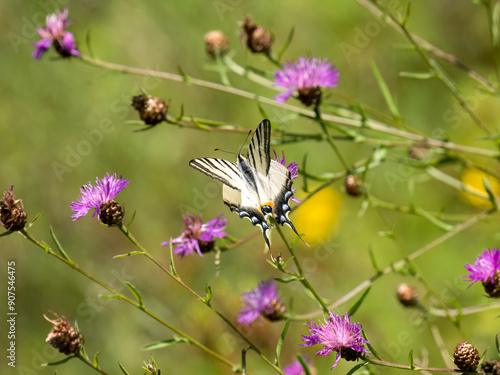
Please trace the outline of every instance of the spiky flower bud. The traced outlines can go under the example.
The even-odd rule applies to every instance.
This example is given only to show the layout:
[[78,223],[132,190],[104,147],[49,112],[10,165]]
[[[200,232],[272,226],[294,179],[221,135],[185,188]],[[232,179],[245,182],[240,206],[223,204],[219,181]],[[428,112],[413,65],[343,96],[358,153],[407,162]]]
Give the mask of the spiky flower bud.
[[101,222],[107,225],[120,225],[124,215],[124,209],[116,201],[112,200],[102,203],[100,207],[100,218]]
[[0,201],[0,222],[7,230],[14,231],[18,231],[24,228],[27,220],[27,215],[24,209],[22,199],[15,200],[15,197],[13,193],[13,185],[12,185],[8,192],[4,192],[4,199]]
[[131,105],[139,112],[141,120],[143,120],[146,124],[151,125],[155,125],[165,120],[167,113],[168,108],[168,104],[162,99],[157,97],[153,97],[149,95],[138,95],[133,97]]
[[397,295],[398,299],[402,305],[409,307],[410,306],[416,306],[418,303],[418,299],[419,295],[417,291],[411,286],[405,283],[402,283],[398,286],[397,291]]
[[500,298],[500,269],[495,272],[493,277],[493,281],[488,280],[482,282],[484,289],[489,296],[493,298]]
[[263,316],[270,321],[275,321],[283,319],[283,315],[286,311],[286,306],[284,302],[277,298],[278,299],[273,299],[270,304],[270,308],[268,310],[264,310],[262,313]]
[[245,37],[247,41],[247,45],[250,50],[255,53],[268,53],[272,45],[273,40],[270,32],[261,26],[255,24],[251,15],[247,15],[243,22],[243,37]]
[[207,53],[213,58],[215,58],[217,53],[221,56],[228,52],[230,48],[229,42],[223,32],[219,30],[208,31],[204,36],[204,39]]
[[470,372],[475,371],[479,363],[480,358],[478,350],[472,345],[465,341],[460,343],[455,347],[454,352],[454,362],[460,370]]
[[500,375],[500,361],[499,361],[495,359],[488,359],[481,363],[481,369],[485,374]]
[[356,197],[362,194],[362,192],[360,188],[361,183],[359,177],[350,174],[346,176],[345,183],[346,192],[350,195]]
[[63,316],[61,317],[54,313],[56,320],[51,320],[46,316],[43,317],[48,321],[53,324],[53,326],[46,340],[50,345],[67,355],[76,353],[80,348],[83,342],[83,337],[76,329],[71,326],[67,318]]

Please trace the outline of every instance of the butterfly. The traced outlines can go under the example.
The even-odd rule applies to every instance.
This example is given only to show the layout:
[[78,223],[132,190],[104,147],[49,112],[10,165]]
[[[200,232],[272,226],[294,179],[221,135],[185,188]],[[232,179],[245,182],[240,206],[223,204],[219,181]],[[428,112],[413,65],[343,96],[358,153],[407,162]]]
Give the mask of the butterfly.
[[265,119],[259,124],[250,141],[247,157],[238,153],[236,163],[222,159],[212,158],[198,158],[190,161],[189,165],[210,177],[223,183],[223,201],[229,207],[231,211],[237,213],[240,217],[249,219],[253,225],[257,225],[261,228],[266,244],[270,248],[268,233],[270,226],[267,220],[267,216],[272,216],[278,224],[282,225],[286,224],[299,236],[288,215],[291,209],[288,202],[293,194],[291,173],[285,166],[270,158],[270,145],[271,125],[269,120]]

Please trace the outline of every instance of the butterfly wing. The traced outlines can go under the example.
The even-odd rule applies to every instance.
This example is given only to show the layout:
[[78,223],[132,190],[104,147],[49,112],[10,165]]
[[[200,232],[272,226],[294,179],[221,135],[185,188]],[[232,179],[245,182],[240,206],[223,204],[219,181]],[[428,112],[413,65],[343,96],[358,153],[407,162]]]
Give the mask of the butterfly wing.
[[243,182],[243,178],[240,170],[237,165],[224,159],[210,158],[198,158],[190,161],[189,165],[194,168],[212,178],[223,183],[224,185],[229,187],[234,190],[241,191]]
[[271,128],[270,121],[266,119],[263,119],[257,128],[250,142],[247,156],[249,164],[263,176],[267,176],[270,168],[270,142]]

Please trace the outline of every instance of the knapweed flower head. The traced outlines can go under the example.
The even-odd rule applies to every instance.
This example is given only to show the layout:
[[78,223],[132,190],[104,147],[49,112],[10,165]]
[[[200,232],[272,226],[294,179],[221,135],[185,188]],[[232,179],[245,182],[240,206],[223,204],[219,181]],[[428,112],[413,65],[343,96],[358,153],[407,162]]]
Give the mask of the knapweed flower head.
[[13,186],[12,184],[8,192],[4,192],[3,200],[0,200],[0,224],[8,230],[11,231],[18,231],[24,228],[27,220],[27,215],[24,209],[23,203],[21,199],[16,200],[13,191]]
[[46,21],[46,28],[38,28],[37,32],[43,38],[37,42],[32,44],[37,49],[33,52],[32,57],[38,59],[53,45],[59,54],[63,57],[80,56],[80,53],[77,49],[76,42],[72,33],[65,30],[72,22],[67,19],[69,10],[65,9],[62,12],[48,15]]
[[141,120],[143,120],[146,124],[151,125],[155,125],[165,120],[166,118],[169,104],[163,99],[158,97],[154,97],[147,95],[142,94],[142,95],[133,96],[131,105],[139,112]]
[[206,48],[206,51],[214,60],[217,55],[221,56],[225,54],[229,51],[230,47],[229,42],[227,38],[223,32],[219,30],[213,30],[208,32],[204,35],[204,39]]
[[[277,151],[273,149],[274,155],[274,160],[281,164],[282,165],[287,167],[291,174],[291,179],[293,180],[297,178],[298,176],[298,164],[295,162],[289,163],[291,164],[286,165],[286,161],[284,151],[282,151],[282,158],[279,158],[276,152]],[[291,200],[296,203],[300,203],[300,201],[294,197],[292,197]],[[293,189],[292,192],[294,193],[296,189]]]
[[364,339],[361,334],[362,329],[359,323],[351,323],[349,314],[347,313],[343,316],[329,312],[330,318],[325,318],[325,322],[318,325],[313,321],[308,326],[310,330],[310,336],[302,335],[302,339],[305,343],[300,346],[311,346],[317,344],[321,344],[325,347],[315,354],[326,356],[335,351],[337,352],[335,362],[331,369],[335,368],[341,357],[347,360],[355,360],[359,358],[362,353],[370,353],[364,348],[364,344],[369,342]]
[[287,90],[277,95],[273,98],[279,103],[283,103],[288,99],[296,92],[298,92],[298,97],[301,102],[307,106],[314,104],[319,104],[322,94],[320,87],[333,87],[338,85],[339,72],[326,59],[300,57],[297,62],[289,62],[282,65],[282,70],[278,70],[274,76],[274,88],[283,88]]
[[203,257],[202,253],[210,252],[214,247],[215,239],[226,237],[228,233],[223,233],[227,219],[222,219],[222,215],[205,223],[202,222],[201,215],[197,217],[190,215],[183,216],[186,229],[183,230],[181,235],[175,238],[170,241],[164,242],[160,245],[169,246],[171,242],[174,247],[172,252],[182,257],[186,255],[193,254],[195,250],[201,258]]
[[46,340],[50,345],[67,355],[76,353],[80,348],[83,342],[83,336],[73,327],[71,325],[66,317],[60,317],[56,314],[54,314],[57,319],[53,320],[44,315],[44,318],[49,322],[53,324],[53,326]]
[[242,37],[246,39],[248,48],[254,53],[269,53],[272,46],[273,40],[271,33],[263,27],[255,23],[251,15],[247,15],[243,22]]
[[489,249],[485,250],[480,256],[475,258],[474,264],[465,264],[464,266],[469,273],[468,275],[462,276],[465,280],[471,282],[470,286],[476,282],[481,281],[486,292],[492,297],[496,298],[500,297],[500,250],[494,247],[493,250]]
[[97,216],[105,224],[109,225],[118,224],[123,217],[123,208],[113,200],[118,194],[127,187],[130,181],[121,177],[117,178],[116,173],[110,176],[108,172],[102,179],[96,178],[95,186],[90,182],[80,188],[81,195],[78,197],[77,202],[72,202],[70,206],[75,213],[72,217],[74,221],[84,216],[93,208],[95,209],[92,217]]
[[[302,365],[298,360],[294,360],[293,362],[283,368],[283,373],[286,375],[306,375],[305,371]],[[318,374],[315,368],[310,366],[310,360],[307,358],[305,358],[305,362],[306,362],[309,368],[309,372],[313,375],[314,375]]]
[[260,324],[262,324],[261,315],[272,321],[281,319],[283,314],[286,310],[286,307],[278,295],[278,290],[276,282],[272,279],[268,279],[259,283],[252,291],[242,293],[242,299],[245,306],[242,309],[238,314],[238,323],[245,325],[249,324],[259,318]]

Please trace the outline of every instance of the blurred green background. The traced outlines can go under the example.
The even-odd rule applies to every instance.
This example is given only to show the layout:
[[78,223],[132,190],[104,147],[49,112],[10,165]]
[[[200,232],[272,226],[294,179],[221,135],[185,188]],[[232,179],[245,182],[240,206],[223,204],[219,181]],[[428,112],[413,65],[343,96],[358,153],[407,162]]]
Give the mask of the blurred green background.
[[[207,221],[223,213],[228,219],[228,232],[239,239],[258,230],[223,206],[220,186],[187,166],[193,157],[215,156],[214,147],[237,153],[245,138],[240,134],[212,133],[164,125],[139,133],[127,121],[139,119],[129,103],[141,84],[153,95],[171,99],[169,114],[178,115],[182,104],[186,115],[223,121],[253,130],[262,119],[255,102],[223,93],[180,83],[109,72],[72,59],[61,60],[52,49],[39,61],[31,59],[36,26],[43,26],[46,14],[66,7],[74,23],[68,28],[77,38],[81,52],[88,53],[86,38],[89,34],[94,54],[101,59],[131,66],[176,72],[179,65],[190,76],[215,81],[220,80],[204,50],[203,36],[206,31],[219,28],[229,37],[235,61],[273,74],[275,67],[262,56],[250,54],[241,40],[238,22],[251,13],[257,23],[272,31],[278,51],[284,44],[292,26],[296,35],[283,60],[304,56],[327,57],[340,71],[340,83],[334,92],[389,114],[369,64],[375,61],[389,86],[406,124],[434,138],[435,129],[443,129],[455,142],[483,146],[473,140],[482,135],[440,82],[397,78],[400,71],[425,71],[425,67],[416,53],[401,47],[407,42],[392,29],[378,21],[355,1],[180,1],[117,2],[57,0],[51,1],[5,2],[0,7],[2,13],[0,131],[1,148],[0,187],[4,192],[13,184],[16,197],[22,198],[30,220],[42,213],[30,232],[52,245],[48,226],[52,226],[64,248],[79,265],[101,279],[124,289],[123,280],[132,282],[143,294],[146,305],[173,324],[211,348],[238,363],[244,345],[216,315],[141,257],[111,259],[134,248],[116,229],[103,227],[90,216],[72,223],[69,204],[78,197],[80,186],[108,172],[124,176],[132,182],[116,199],[126,205],[126,220],[136,211],[132,231],[141,244],[167,265],[169,252],[159,244],[181,233],[186,206],[197,209]],[[7,369],[5,355],[1,361],[1,373],[52,374],[56,368],[41,368],[39,364],[64,358],[43,341],[52,327],[42,316],[52,311],[78,321],[90,356],[100,350],[100,364],[108,373],[119,374],[118,361],[133,374],[140,374],[142,362],[152,353],[164,374],[228,374],[232,371],[192,346],[179,345],[153,352],[139,350],[142,345],[151,341],[171,338],[174,334],[121,301],[99,299],[102,290],[16,234],[0,238],[0,285],[6,285],[7,261],[13,259],[17,265],[17,369]],[[403,257],[400,249],[391,238],[380,236],[380,231],[394,230],[404,251],[411,252],[445,233],[421,218],[381,210],[389,229],[373,209],[359,216],[362,200],[347,196],[340,181],[333,186],[331,210],[335,228],[325,241],[311,249],[297,244],[297,253],[311,282],[327,300],[334,301],[374,274],[368,251],[371,247],[381,268]],[[419,324],[417,314],[399,305],[394,294],[399,282],[410,282],[423,292],[420,283],[395,272],[377,281],[353,321],[362,323],[370,341],[388,360],[406,364],[409,350],[435,367],[445,367],[430,329],[437,326],[450,353],[457,342],[468,338],[482,351],[489,347],[494,352],[494,333],[498,332],[494,310],[462,319],[467,337],[462,337],[449,321],[440,318]],[[447,52],[455,55],[489,79],[495,80],[490,39],[484,9],[471,1],[444,0],[413,2],[408,28]],[[240,293],[255,287],[260,280],[280,275],[268,266],[261,236],[223,255],[220,276],[216,278],[213,254],[175,259],[180,276],[201,295],[207,283],[213,290],[212,304],[234,322],[241,307]],[[498,216],[494,217],[455,237],[417,259],[417,263],[438,295],[466,306],[488,302],[478,284],[468,290],[458,276],[465,273],[462,265],[473,260],[483,249],[498,244]],[[408,204],[408,181],[423,171],[398,164],[408,151],[403,149],[391,153],[387,163],[368,174],[367,181],[374,196],[400,204]],[[472,214],[480,210],[465,204],[456,191],[431,179],[417,184],[416,201],[427,210]],[[308,142],[284,146],[288,160],[301,162],[307,152],[309,173],[342,171],[342,166],[326,144]],[[335,357],[314,357],[320,347],[302,348],[297,345],[308,329],[299,322],[291,323],[280,361],[289,363],[298,351],[310,357],[320,374],[328,373]],[[242,330],[272,359],[283,323],[266,323]],[[282,285],[281,294],[291,310],[302,314],[318,308],[299,285]],[[498,99],[475,100],[475,111],[493,130],[498,126]],[[347,161],[353,162],[370,155],[371,146],[346,142],[338,144]],[[445,65],[466,96],[473,99],[478,85],[456,68]],[[270,97],[277,93],[230,74],[230,81],[238,87]],[[273,370],[249,351],[246,370],[253,374],[273,374]],[[287,124],[287,131],[318,132],[316,124],[301,118]],[[87,374],[92,371],[74,359],[57,370],[61,373]],[[264,106],[273,122],[289,113]],[[7,349],[6,324],[0,324],[0,348]],[[0,312],[6,312],[6,287],[0,291]],[[354,364],[342,361],[334,372],[346,373]],[[498,164],[485,159],[471,158],[495,171]],[[286,252],[275,233],[273,253]],[[62,175],[53,168],[69,161],[71,165]],[[394,10],[404,11],[407,2],[391,2]],[[355,301],[351,299],[334,312],[344,313]],[[389,184],[387,172],[395,172],[402,178]],[[445,118],[451,109],[457,116],[452,123]],[[299,178],[295,184],[302,196],[303,179]],[[358,49],[351,54],[345,54],[347,44]],[[109,126],[109,133],[99,132],[101,124]],[[90,149],[81,145],[94,136]],[[375,369],[377,373],[397,373],[386,369]],[[447,171],[459,178],[461,169]]]

